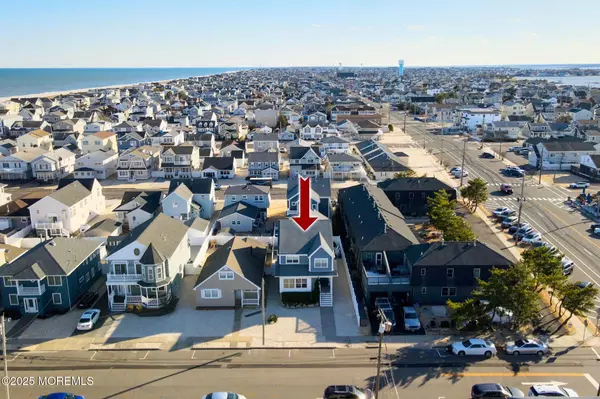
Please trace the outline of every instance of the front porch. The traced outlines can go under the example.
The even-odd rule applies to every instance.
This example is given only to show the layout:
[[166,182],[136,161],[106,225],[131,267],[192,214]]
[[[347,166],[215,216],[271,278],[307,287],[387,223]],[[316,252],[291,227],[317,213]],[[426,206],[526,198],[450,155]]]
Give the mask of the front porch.
[[333,276],[323,277],[306,277],[302,276],[296,277],[279,277],[279,285],[280,299],[283,301],[285,293],[301,294],[299,295],[293,295],[300,301],[306,301],[307,303],[313,300],[321,307],[333,307]]
[[145,308],[149,308],[154,309],[161,308],[169,304],[173,296],[172,293],[171,284],[168,283],[163,285],[155,287],[143,287],[138,284],[120,285],[115,285],[107,284],[109,307],[112,311],[119,312],[125,311],[129,305],[141,305]]

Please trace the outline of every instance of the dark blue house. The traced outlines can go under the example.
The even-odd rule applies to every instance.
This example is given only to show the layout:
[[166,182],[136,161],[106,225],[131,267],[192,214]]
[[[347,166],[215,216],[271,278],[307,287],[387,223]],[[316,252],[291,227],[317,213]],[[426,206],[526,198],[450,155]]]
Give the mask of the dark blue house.
[[90,287],[101,274],[101,257],[105,250],[100,241],[70,238],[55,238],[55,239],[41,243],[10,263],[0,267],[0,284],[3,302],[5,310],[22,314],[43,315],[50,313],[64,313],[76,304],[78,297],[89,289]]
[[136,132],[130,132],[128,133],[120,134],[117,139],[117,143],[119,154],[132,148],[139,148],[147,144],[150,144],[150,140],[146,136],[145,132],[140,133]]

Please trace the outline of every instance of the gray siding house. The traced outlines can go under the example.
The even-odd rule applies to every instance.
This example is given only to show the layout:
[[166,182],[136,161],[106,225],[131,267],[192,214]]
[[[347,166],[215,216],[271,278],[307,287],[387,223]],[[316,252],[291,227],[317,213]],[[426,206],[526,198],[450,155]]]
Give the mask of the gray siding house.
[[201,212],[201,206],[193,201],[193,194],[185,184],[181,184],[177,187],[162,200],[162,210],[164,214],[171,217],[182,221],[186,221],[200,216]]
[[229,186],[225,192],[225,201],[224,206],[228,206],[237,202],[243,202],[261,209],[265,211],[265,217],[266,215],[266,210],[270,207],[270,202],[271,198],[270,193],[270,188],[266,186],[250,185],[236,186]]
[[274,271],[275,276],[278,277],[280,293],[293,292],[310,292],[319,287],[320,293],[319,306],[328,307],[333,306],[333,278],[338,275],[333,246],[333,238],[331,221],[323,215],[313,211],[312,216],[318,218],[308,230],[304,231],[291,219],[284,219],[279,222],[276,234],[278,239],[277,250],[277,259]]
[[[331,183],[330,179],[322,178],[323,179],[311,178],[310,182],[311,186],[311,208],[313,211],[317,211],[327,217],[331,217]],[[287,215],[290,216],[296,216],[299,214],[299,210],[298,206],[299,200],[298,184],[299,182],[298,178],[293,178],[288,180],[287,192],[286,194],[288,206]]]
[[221,230],[229,228],[236,232],[251,232],[255,226],[262,224],[264,212],[259,208],[243,202],[236,202],[223,208],[217,220],[219,229]]
[[234,237],[208,257],[204,265],[194,288],[196,295],[196,304],[198,308],[232,308],[255,307],[259,306],[266,253],[266,245],[260,242],[249,238]]
[[193,178],[191,179],[171,179],[169,187],[169,194],[175,190],[180,184],[185,184],[192,193],[193,194],[192,198],[193,202],[200,205],[201,208],[199,216],[205,219],[210,219],[214,213],[216,202],[216,196],[213,178]]

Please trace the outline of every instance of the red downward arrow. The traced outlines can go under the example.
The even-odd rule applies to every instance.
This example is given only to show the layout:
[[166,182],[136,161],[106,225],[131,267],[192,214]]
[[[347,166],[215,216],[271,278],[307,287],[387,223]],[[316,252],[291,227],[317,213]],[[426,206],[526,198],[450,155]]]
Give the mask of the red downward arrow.
[[292,219],[298,224],[301,229],[305,231],[313,225],[313,224],[318,218],[310,215],[311,207],[311,200],[310,196],[311,188],[310,177],[304,178],[299,175],[299,216]]

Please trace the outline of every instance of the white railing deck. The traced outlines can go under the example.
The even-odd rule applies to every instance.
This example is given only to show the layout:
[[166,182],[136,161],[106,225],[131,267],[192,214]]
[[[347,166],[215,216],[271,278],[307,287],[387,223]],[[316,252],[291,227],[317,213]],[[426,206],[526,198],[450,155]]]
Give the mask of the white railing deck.
[[142,279],[142,275],[140,274],[124,274],[108,273],[107,276],[107,281],[112,282],[136,282]]
[[62,229],[63,227],[63,222],[61,221],[57,221],[59,222],[55,222],[49,223],[51,222],[39,223],[35,223],[35,228],[38,229]]
[[41,284],[39,288],[37,287],[25,287],[21,285],[17,285],[17,294],[20,295],[42,295],[46,290],[45,284]]

